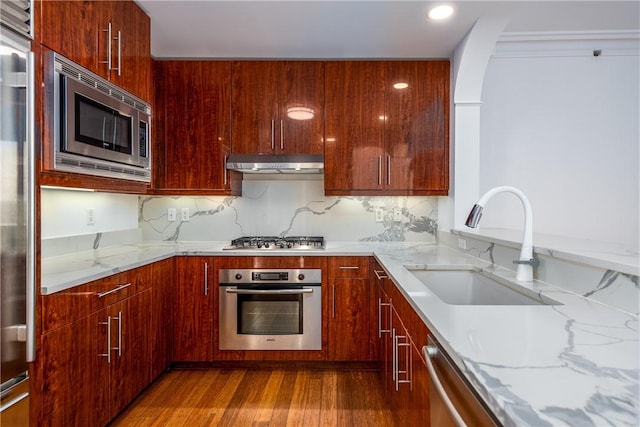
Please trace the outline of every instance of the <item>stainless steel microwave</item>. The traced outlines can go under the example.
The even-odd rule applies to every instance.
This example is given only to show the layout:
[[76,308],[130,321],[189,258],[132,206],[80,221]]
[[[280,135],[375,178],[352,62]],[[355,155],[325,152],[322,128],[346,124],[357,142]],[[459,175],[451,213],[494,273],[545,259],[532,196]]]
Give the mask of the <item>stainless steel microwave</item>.
[[54,169],[100,176],[150,182],[151,174],[151,151],[150,146],[151,124],[151,109],[150,105],[93,73],[55,53],[50,53],[48,59],[49,71],[45,79],[49,84],[49,105],[53,111],[53,120],[54,144],[52,156]]

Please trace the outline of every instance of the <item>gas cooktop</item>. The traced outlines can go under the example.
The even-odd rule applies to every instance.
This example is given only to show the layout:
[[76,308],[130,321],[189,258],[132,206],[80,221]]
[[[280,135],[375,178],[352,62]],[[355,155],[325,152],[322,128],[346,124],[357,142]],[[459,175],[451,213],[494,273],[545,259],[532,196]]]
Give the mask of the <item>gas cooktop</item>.
[[317,236],[290,236],[286,237],[270,236],[247,236],[232,240],[231,244],[222,250],[239,250],[243,249],[256,250],[316,250],[325,248],[324,238]]

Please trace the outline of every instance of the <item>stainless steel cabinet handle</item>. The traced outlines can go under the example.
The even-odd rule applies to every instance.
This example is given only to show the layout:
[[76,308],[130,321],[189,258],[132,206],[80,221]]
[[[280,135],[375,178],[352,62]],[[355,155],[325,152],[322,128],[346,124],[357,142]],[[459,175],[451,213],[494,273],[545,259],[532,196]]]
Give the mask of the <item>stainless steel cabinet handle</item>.
[[249,294],[271,295],[295,294],[314,293],[313,289],[309,288],[293,289],[265,290],[240,289],[232,288],[227,288],[225,293],[244,294],[251,295]]
[[[406,335],[401,336],[396,334],[395,339],[396,363],[397,363],[396,386],[396,391],[399,391],[399,384],[409,384],[412,389],[411,379],[412,375],[411,357],[411,343]],[[404,370],[400,370],[400,364],[399,351],[400,347],[405,347],[405,365]],[[401,374],[404,374],[404,379],[401,379]],[[401,343],[400,340],[407,340]]]
[[106,296],[120,291],[132,285],[130,284],[132,283],[126,283],[128,284],[124,284],[117,287],[108,291],[101,292],[97,294],[98,299],[99,298],[102,298]]
[[25,161],[28,175],[27,196],[27,242],[28,248],[26,256],[27,267],[26,276],[26,320],[27,328],[26,351],[26,361],[31,362],[35,360],[36,335],[35,305],[36,296],[35,263],[36,256],[35,225],[36,212],[35,193],[35,182],[36,176],[35,169],[35,57],[33,52],[28,52],[27,57],[27,145],[25,152],[26,156]]
[[118,58],[118,65],[116,69],[117,71],[118,76],[121,76],[121,63],[122,59],[121,54],[121,31],[118,31],[118,37],[113,39],[116,40],[117,38],[118,44],[117,54]]
[[107,32],[107,60],[105,61],[100,61],[101,63],[106,64],[107,64],[107,71],[111,71],[112,69],[112,63],[111,59],[112,53],[111,45],[112,39],[112,25],[109,21],[107,29],[103,29],[102,32]]
[[223,179],[223,183],[224,187],[226,187],[228,182],[228,170],[226,165],[228,156],[226,154],[223,159],[223,173],[224,171]]
[[114,317],[113,319],[118,321],[118,342],[117,346],[113,348],[113,350],[117,350],[119,358],[120,357],[122,356],[122,328],[123,316],[121,311],[118,312],[118,317]]
[[379,280],[388,279],[388,276],[386,276],[384,270],[382,271],[374,270],[374,273]]
[[428,345],[430,346],[424,346],[422,350],[429,375],[435,386],[437,391],[446,407],[449,412],[458,426],[459,427],[466,427],[466,424],[451,401],[440,381],[431,359],[437,355],[438,351],[437,347]]
[[358,266],[339,266],[339,269],[342,270],[358,270],[361,268]]
[[391,156],[387,156],[387,185],[391,185]]
[[281,118],[280,123],[280,149],[283,150],[284,150],[284,140],[283,125],[283,121]]
[[105,322],[100,322],[101,325],[106,325],[107,327],[107,352],[101,354],[98,356],[105,357],[107,358],[108,365],[109,364],[111,363],[111,316],[108,316],[107,321]]
[[379,338],[381,338],[383,333],[390,333],[391,331],[390,329],[384,330],[386,329],[382,329],[382,307],[385,306],[390,306],[390,303],[383,303],[381,298],[378,298],[378,334]]
[[333,284],[332,287],[332,318],[335,318],[335,284]]
[[4,404],[0,406],[0,413],[1,413],[15,405],[29,396],[29,393],[25,392],[26,393],[22,393]]
[[378,186],[382,185],[382,156],[378,156]]
[[396,384],[397,376],[397,353],[396,336],[396,332],[394,328],[392,330],[392,379],[394,383],[395,384]]
[[275,121],[273,118],[271,121],[271,149],[274,150],[275,150]]
[[208,262],[205,262],[204,265],[204,295],[207,296],[208,296]]

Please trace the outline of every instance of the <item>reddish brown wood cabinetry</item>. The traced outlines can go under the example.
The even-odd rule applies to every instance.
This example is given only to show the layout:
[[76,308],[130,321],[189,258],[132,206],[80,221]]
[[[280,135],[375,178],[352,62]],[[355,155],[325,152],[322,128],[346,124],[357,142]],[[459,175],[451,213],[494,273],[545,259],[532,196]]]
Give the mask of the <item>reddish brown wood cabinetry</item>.
[[[153,370],[160,362],[154,363],[155,353],[163,347],[158,342],[169,338],[163,332],[156,329],[155,312],[158,308],[154,298],[155,282],[162,279],[154,274],[165,274],[172,265],[163,263],[164,267],[147,266],[108,277],[50,295],[41,297],[42,323],[42,333],[35,362],[32,367],[32,377],[42,392],[33,394],[32,403],[36,409],[37,419],[35,426],[105,425],[151,382],[159,369]],[[170,360],[166,358],[162,361],[167,364],[162,369],[166,369]]]
[[351,194],[392,195],[446,195],[448,190],[449,144],[449,61],[336,61],[326,63],[325,74],[326,101],[325,106],[325,193],[332,195]]
[[213,340],[214,262],[214,257],[176,257],[175,262],[175,272],[173,310],[174,319],[173,340],[173,360],[179,362],[204,362],[213,360]]
[[250,153],[273,154],[290,153],[323,154],[324,65],[322,61],[237,61],[233,63],[232,80],[232,152],[240,154]]
[[40,1],[40,19],[36,23],[36,37],[42,44],[99,75],[114,82],[118,86],[147,101],[151,98],[150,19],[132,0],[120,1],[82,1],[78,0],[58,1],[46,1]]
[[381,267],[376,261],[372,261],[372,275],[375,297],[372,301],[371,312],[375,314],[375,328],[372,328],[373,346],[381,366],[381,377],[385,393],[397,425],[423,425],[429,418],[429,376],[421,352],[422,347],[427,338],[427,328]]
[[366,361],[371,360],[369,341],[369,282],[368,278],[369,266],[369,257],[328,257],[328,263],[330,302],[330,312],[328,318],[329,350],[329,359],[333,361]]
[[153,186],[158,192],[186,193],[226,194],[230,192],[230,182],[225,163],[230,150],[230,91],[231,63],[223,61],[154,61],[154,79],[157,83],[155,101]]

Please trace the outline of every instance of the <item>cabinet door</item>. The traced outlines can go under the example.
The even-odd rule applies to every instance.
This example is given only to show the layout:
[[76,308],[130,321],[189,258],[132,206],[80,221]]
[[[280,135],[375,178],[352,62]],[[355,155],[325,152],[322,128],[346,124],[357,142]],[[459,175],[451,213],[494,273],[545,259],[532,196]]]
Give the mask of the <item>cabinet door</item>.
[[114,418],[143,388],[150,383],[151,355],[151,336],[148,326],[150,325],[152,304],[152,294],[151,289],[147,289],[119,303],[113,305],[108,309],[112,319],[111,340],[112,344],[111,385],[111,414]]
[[446,194],[449,182],[448,170],[449,156],[448,134],[449,128],[449,61],[387,61],[386,66],[386,135],[387,153],[385,159],[385,188],[395,193],[399,190],[407,190],[411,192],[429,192],[429,194]]
[[225,163],[229,150],[229,99],[230,63],[223,61],[156,61],[155,66],[155,79],[157,83],[156,111],[160,116],[155,132],[157,163],[154,167],[154,186],[160,189],[183,190],[214,190],[223,191],[229,188]]
[[171,355],[172,348],[171,344],[173,335],[173,309],[172,305],[173,301],[172,295],[173,285],[173,259],[153,263],[153,269],[151,275],[153,285],[153,311],[151,324],[152,340],[152,346],[151,381],[157,377],[168,368],[171,362],[172,353]]
[[276,128],[280,126],[277,120],[277,83],[281,76],[282,63],[269,61],[237,61],[233,63],[232,82],[231,120],[233,140],[232,149],[233,153],[259,153],[270,154],[274,152],[276,144]]
[[109,352],[107,334],[107,308],[67,325],[52,330],[41,337],[38,355],[35,364],[34,380],[42,391],[32,396],[32,404],[39,408],[37,426],[92,426],[105,425],[110,419],[109,403],[110,393],[109,375],[110,361],[106,356]]
[[276,119],[275,153],[302,154],[324,154],[323,132],[324,118],[324,63],[319,61],[288,61],[283,63],[278,78],[278,113]]
[[133,1],[121,1],[117,2],[108,2],[110,5],[109,9],[112,25],[112,38],[111,42],[112,56],[112,69],[109,74],[109,79],[119,86],[145,100],[149,101],[151,97],[151,88],[150,25],[150,19],[142,9]]
[[178,257],[175,261],[174,319],[173,361],[213,361],[213,341],[213,257]]
[[371,360],[369,349],[369,284],[367,279],[334,279],[329,280],[331,304],[331,309],[329,325],[329,358],[333,361],[360,361]]
[[108,78],[107,58],[108,30],[109,17],[105,11],[108,2],[72,0],[64,1],[40,1],[41,13],[40,24],[36,30],[40,35],[41,42],[46,46],[84,67],[103,77]]
[[384,127],[385,123],[384,89],[385,73],[384,64],[380,62],[358,61],[334,61],[325,63],[325,194],[355,194],[362,190],[379,190],[383,188]]

